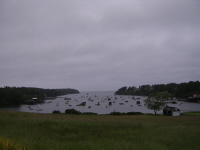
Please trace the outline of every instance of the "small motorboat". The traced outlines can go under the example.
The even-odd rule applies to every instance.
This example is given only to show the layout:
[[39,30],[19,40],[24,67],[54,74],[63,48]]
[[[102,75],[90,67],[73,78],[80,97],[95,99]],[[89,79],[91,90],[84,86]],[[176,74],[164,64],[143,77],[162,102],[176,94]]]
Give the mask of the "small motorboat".
[[35,110],[32,108],[30,107],[32,106],[28,107],[30,111],[31,110]]
[[96,105],[100,105],[100,102],[96,103],[98,104],[94,104]]
[[36,111],[42,111],[44,109],[40,109],[38,106],[36,110],[35,108]]

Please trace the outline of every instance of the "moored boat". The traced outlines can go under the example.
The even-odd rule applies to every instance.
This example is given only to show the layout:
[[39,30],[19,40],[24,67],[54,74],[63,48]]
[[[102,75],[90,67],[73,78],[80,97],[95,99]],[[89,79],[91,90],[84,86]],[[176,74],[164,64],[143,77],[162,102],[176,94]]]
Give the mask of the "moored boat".
[[40,109],[38,106],[36,110],[35,108],[36,111],[42,111],[44,109]]

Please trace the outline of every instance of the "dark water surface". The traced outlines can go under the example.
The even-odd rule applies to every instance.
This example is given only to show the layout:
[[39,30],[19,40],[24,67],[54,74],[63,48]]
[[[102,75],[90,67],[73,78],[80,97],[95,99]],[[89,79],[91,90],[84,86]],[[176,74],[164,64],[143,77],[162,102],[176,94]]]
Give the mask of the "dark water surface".
[[[101,91],[99,92],[80,92],[80,94],[71,94],[63,96],[57,97],[56,99],[52,100],[46,100],[44,104],[30,105],[22,105],[15,107],[0,108],[0,109],[4,110],[19,111],[25,112],[44,113],[51,113],[55,110],[59,110],[60,112],[64,113],[66,109],[70,109],[73,108],[79,111],[84,112],[92,112],[100,114],[108,114],[114,111],[119,112],[130,112],[135,111],[133,112],[151,113],[155,113],[151,110],[147,109],[144,105],[144,100],[148,97],[142,96],[135,96],[135,98],[141,98],[133,101],[132,96],[118,96],[120,95],[115,96],[113,91]],[[176,107],[180,109],[181,113],[183,112],[196,111],[200,111],[200,103],[189,103],[187,102],[177,101],[177,104],[167,104],[170,106]],[[75,106],[83,102],[87,102],[85,106]],[[72,98],[70,99],[68,104],[66,104],[67,100],[64,100],[65,97]],[[140,101],[141,105],[137,105],[135,101]],[[108,105],[109,102],[112,102],[112,105]],[[162,111],[157,112],[162,114]],[[112,100],[108,101],[108,99],[109,98]],[[101,104],[99,105],[95,105],[99,103]],[[124,103],[121,106],[120,103]],[[28,106],[32,106],[29,109]],[[92,108],[87,108],[90,106]],[[47,103],[50,102],[52,103]]]

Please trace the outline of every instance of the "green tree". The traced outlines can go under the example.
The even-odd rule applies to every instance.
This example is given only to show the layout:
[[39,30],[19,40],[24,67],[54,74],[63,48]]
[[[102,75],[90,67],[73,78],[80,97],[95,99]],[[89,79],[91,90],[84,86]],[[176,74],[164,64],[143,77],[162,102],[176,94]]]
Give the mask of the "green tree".
[[127,87],[125,86],[121,88],[115,92],[115,94],[120,95],[126,95],[127,93]]
[[163,107],[164,106],[166,105],[166,101],[170,95],[169,93],[165,91],[166,92],[159,92],[155,94],[150,96],[145,100],[145,104],[144,105],[149,109],[154,110],[155,116],[157,113],[157,111],[161,110]]

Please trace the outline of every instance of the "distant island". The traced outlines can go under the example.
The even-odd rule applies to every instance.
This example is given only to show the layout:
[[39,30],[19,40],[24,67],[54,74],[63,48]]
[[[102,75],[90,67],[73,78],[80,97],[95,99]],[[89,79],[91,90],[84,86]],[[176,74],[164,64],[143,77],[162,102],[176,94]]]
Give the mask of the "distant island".
[[196,97],[194,96],[199,97],[200,95],[200,82],[198,81],[191,81],[187,83],[181,83],[179,84],[175,83],[163,84],[145,85],[139,86],[139,88],[138,88],[134,86],[131,87],[127,87],[125,86],[119,89],[114,93],[117,95],[137,95],[148,96],[155,93],[159,92],[163,92],[166,91],[171,94],[172,97],[182,98],[186,99],[189,98],[191,99]]
[[79,91],[75,89],[65,88],[67,89],[47,89],[28,87],[12,87],[6,86],[2,88],[0,88],[0,105],[18,105],[26,103],[27,100],[31,100],[31,99],[35,98],[40,101],[42,101],[49,97],[53,97],[70,94],[75,94],[79,93]]

